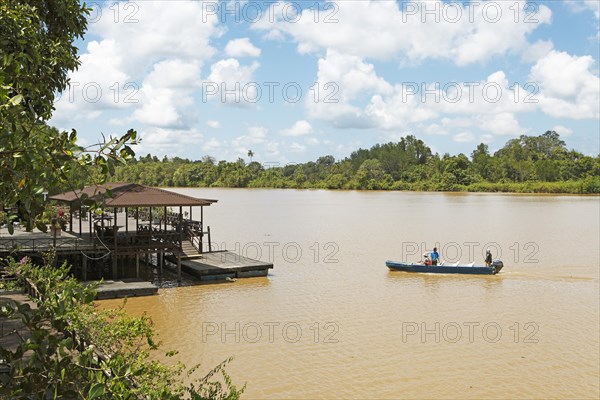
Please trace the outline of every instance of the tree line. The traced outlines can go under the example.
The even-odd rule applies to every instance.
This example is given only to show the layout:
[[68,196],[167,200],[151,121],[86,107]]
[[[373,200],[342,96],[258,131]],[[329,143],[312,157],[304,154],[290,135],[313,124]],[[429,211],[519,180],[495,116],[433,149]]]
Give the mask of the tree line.
[[176,157],[160,159],[150,154],[131,160],[125,165],[118,166],[110,176],[109,180],[141,183],[153,186],[174,187],[298,188],[384,190],[508,192],[600,194],[600,156],[588,156],[574,150],[569,150],[557,132],[548,131],[538,136],[522,136],[510,140],[500,149],[491,155],[488,145],[481,143],[468,156],[462,153],[455,156],[434,154],[424,142],[410,134],[399,141],[376,145],[368,149],[358,149],[342,160],[337,160],[331,155],[320,156],[316,161],[272,167],[239,158],[235,162],[217,161],[209,155],[195,161]]

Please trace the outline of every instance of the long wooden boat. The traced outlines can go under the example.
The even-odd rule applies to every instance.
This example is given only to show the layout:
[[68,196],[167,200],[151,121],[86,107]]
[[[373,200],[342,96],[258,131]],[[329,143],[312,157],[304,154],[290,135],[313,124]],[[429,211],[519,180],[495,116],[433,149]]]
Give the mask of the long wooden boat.
[[429,265],[401,262],[388,260],[385,265],[391,270],[422,273],[442,273],[447,274],[451,273],[458,274],[484,274],[493,275],[498,273],[503,267],[502,261],[498,260],[494,261],[490,266],[468,265]]

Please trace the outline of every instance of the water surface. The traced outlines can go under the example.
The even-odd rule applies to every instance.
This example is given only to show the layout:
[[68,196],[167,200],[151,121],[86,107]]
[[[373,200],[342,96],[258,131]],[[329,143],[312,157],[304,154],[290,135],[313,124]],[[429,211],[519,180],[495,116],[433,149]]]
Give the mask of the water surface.
[[[189,365],[200,363],[207,369],[233,354],[236,360],[227,368],[236,383],[248,382],[246,398],[599,398],[599,331],[600,201],[599,197],[277,190],[177,189],[182,193],[220,200],[204,210],[205,223],[211,226],[213,243],[253,258],[272,259],[276,266],[267,278],[243,279],[233,283],[161,289],[158,296],[129,299],[126,309],[134,314],[149,313],[166,349],[178,349],[180,360]],[[481,263],[487,246],[504,261],[505,269],[497,276],[466,276],[415,274],[387,271],[386,259],[418,260],[419,254],[437,244],[443,260]],[[122,303],[113,299],[102,303],[108,306]]]

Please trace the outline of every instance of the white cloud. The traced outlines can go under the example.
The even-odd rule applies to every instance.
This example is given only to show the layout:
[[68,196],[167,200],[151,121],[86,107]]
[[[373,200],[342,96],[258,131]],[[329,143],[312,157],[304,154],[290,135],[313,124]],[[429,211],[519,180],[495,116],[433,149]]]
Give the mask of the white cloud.
[[596,19],[600,19],[600,1],[596,0],[569,0],[564,2],[567,6],[568,5],[573,12],[578,12],[589,11],[593,13]]
[[147,125],[167,128],[170,127],[179,127],[185,124],[183,118],[174,102],[176,100],[183,100],[176,91],[165,88],[159,88],[145,87],[143,94],[143,106],[135,111],[132,116],[134,119]]
[[[392,94],[387,96],[374,95],[365,109],[365,114],[371,118],[374,125],[384,129],[405,129],[414,123],[423,124],[426,134],[447,134],[454,128],[463,128],[478,125],[483,121],[499,118],[503,128],[493,128],[504,134],[515,126],[513,113],[535,111],[536,104],[525,100],[523,87],[511,86],[503,71],[497,71],[481,81],[413,84],[408,83],[396,85]],[[508,115],[512,116],[512,123],[508,123]],[[432,122],[441,117],[439,123]]]
[[551,129],[556,132],[563,138],[566,137],[570,136],[573,134],[573,130],[564,126],[560,125],[556,125]]
[[531,68],[530,79],[539,85],[540,93],[536,96],[539,100],[539,106],[544,113],[556,118],[568,118],[575,119],[600,118],[600,79],[590,70],[596,61],[590,56],[572,56],[565,52],[552,51],[542,58]]
[[211,139],[207,141],[203,144],[202,149],[204,152],[209,153],[213,152],[218,149],[222,147],[222,145],[220,141],[215,138],[211,138]]
[[70,74],[70,85],[55,102],[56,109],[52,119],[52,124],[71,128],[77,121],[97,118],[101,115],[103,110],[125,108],[136,105],[128,101],[140,100],[137,91],[138,87],[127,73],[121,70],[122,56],[114,40],[106,40],[101,42],[93,41],[87,45],[87,53],[80,55],[81,67]]
[[406,129],[410,124],[420,122],[431,120],[437,117],[437,112],[425,104],[420,103],[419,97],[404,97],[405,89],[403,85],[397,85],[395,94],[385,97],[378,95],[373,96],[370,102],[367,106],[365,112],[375,125],[383,129]]
[[235,39],[229,41],[225,47],[225,51],[228,56],[236,58],[247,57],[259,57],[261,53],[261,49],[257,48],[251,43],[249,38],[241,38]]
[[368,117],[357,107],[351,104],[353,100],[360,98],[367,98],[376,93],[390,93],[394,90],[391,85],[382,78],[377,75],[373,64],[366,63],[358,57],[347,55],[332,50],[327,52],[326,57],[319,59],[317,80],[311,96],[307,96],[305,104],[310,115],[316,118],[329,121],[340,127],[366,127],[372,125]]
[[195,129],[178,130],[176,129],[166,129],[158,127],[151,128],[144,128],[139,131],[140,135],[143,139],[140,145],[136,147],[135,151],[140,154],[150,153],[155,154],[180,154],[186,150],[186,147],[198,147],[203,140],[203,135]]
[[172,58],[155,63],[152,70],[144,79],[143,85],[150,85],[154,87],[165,87],[173,89],[186,89],[199,87],[201,80],[200,76],[201,68],[201,62],[194,60],[189,61],[177,58]]
[[[126,55],[126,60],[119,66],[131,76],[140,76],[148,66],[163,60],[173,58],[200,61],[208,60],[217,52],[210,44],[211,38],[221,36],[225,30],[219,23],[218,16],[204,13],[202,2],[188,1],[178,1],[166,3],[160,1],[135,3],[136,7],[127,6],[127,3],[117,3],[119,10],[119,20],[115,22],[116,14],[115,5],[107,2],[102,9],[102,14],[98,21],[90,24],[89,35],[97,36],[105,40],[114,41],[117,47],[118,54]],[[124,20],[129,16],[129,22]]]
[[306,151],[306,146],[298,143],[297,142],[293,142],[289,147],[289,151],[293,153],[302,153]]
[[546,55],[553,50],[554,44],[550,41],[538,40],[529,47],[528,51],[522,53],[522,57],[523,61],[530,63],[534,63],[535,62]]
[[494,138],[494,136],[489,134],[484,134],[480,136],[480,142],[486,144],[488,144],[492,142]]
[[[212,57],[216,51],[210,44],[210,39],[221,36],[225,29],[218,24],[218,17],[214,15],[203,15],[202,3],[191,1],[170,2],[167,7],[164,2],[114,3],[105,2],[92,16],[86,37],[89,41],[85,51],[80,56],[81,66],[69,76],[74,86],[73,97],[65,96],[56,103],[56,110],[52,123],[61,126],[75,126],[95,115],[99,119],[105,110],[131,110],[133,115],[108,118],[111,124],[121,125],[137,120],[156,127],[186,129],[195,116],[194,108],[189,106],[191,95],[198,82],[200,70],[204,62]],[[95,101],[89,101],[97,87],[102,95]],[[86,99],[81,91],[87,86]],[[198,18],[204,17],[204,23],[198,23]]]
[[505,112],[492,115],[477,116],[479,123],[478,125],[484,130],[497,135],[509,135],[516,136],[525,133],[525,129],[521,128],[514,114]]
[[153,69],[144,79],[140,92],[140,106],[132,113],[132,118],[147,125],[168,128],[186,129],[196,120],[196,113],[194,105],[193,92],[200,85],[200,63],[193,61],[189,62],[177,59],[172,59],[156,63]]
[[281,134],[284,136],[303,136],[311,134],[313,131],[313,127],[308,121],[304,120],[300,120],[295,122],[293,126],[289,128],[281,130]]
[[[271,11],[263,13],[263,19],[252,26],[256,29],[287,35],[293,38],[300,53],[314,53],[325,49],[338,51],[345,54],[382,60],[398,58],[418,62],[428,59],[448,60],[458,65],[465,65],[488,60],[492,57],[504,55],[509,52],[522,53],[527,51],[530,45],[526,37],[540,25],[551,23],[551,11],[546,5],[540,5],[536,11],[535,21],[531,18],[527,19],[523,8],[525,0],[510,2],[470,2],[466,4],[455,2],[449,4],[440,0],[421,2],[405,2],[364,0],[353,2],[336,2],[334,11],[330,9],[318,12],[319,22],[314,22],[315,9],[306,9],[296,22],[282,16],[282,8],[289,7],[289,3],[279,1],[271,7]],[[434,10],[433,14],[427,14],[425,10]],[[271,21],[273,15],[280,17]]]
[[593,12],[596,19],[600,19],[600,2],[597,0],[585,0],[584,2],[586,7]]
[[221,126],[220,122],[216,120],[208,120],[207,123],[208,126],[214,129],[219,129]]
[[593,83],[590,78],[596,78],[588,71],[594,62],[592,56],[581,56],[583,57],[572,56],[565,52],[561,52],[553,51],[545,57],[539,60],[531,69],[531,78],[540,84],[546,95],[562,97],[570,97],[575,95],[585,88],[586,84]]
[[249,135],[247,136],[251,141],[251,143],[262,143],[266,137],[268,132],[268,129],[264,127],[260,126],[250,126],[248,129]]
[[202,84],[205,91],[204,97],[208,100],[213,100],[228,104],[242,106],[246,106],[254,104],[260,99],[260,86],[254,81],[253,74],[260,65],[258,62],[254,62],[250,65],[243,65],[235,58],[220,60],[211,65],[211,73]]
[[237,153],[241,155],[246,156],[247,152],[251,149],[251,147],[265,143],[266,141],[268,130],[267,128],[260,126],[249,126],[247,135],[239,136],[232,140],[230,144]]
[[255,62],[248,66],[241,65],[237,59],[233,58],[220,60],[212,65],[210,74],[206,80],[210,82],[225,83],[232,87],[237,83],[240,84],[244,84],[252,80],[252,75],[259,65],[259,64]]
[[448,134],[448,130],[444,127],[437,123],[427,125],[423,124],[419,124],[419,129],[424,133],[430,135],[446,135]]
[[268,142],[266,146],[266,155],[272,158],[275,158],[280,156],[281,154],[279,150],[279,143],[277,142]]
[[470,132],[462,132],[453,136],[453,140],[457,142],[470,142],[474,140],[474,135]]

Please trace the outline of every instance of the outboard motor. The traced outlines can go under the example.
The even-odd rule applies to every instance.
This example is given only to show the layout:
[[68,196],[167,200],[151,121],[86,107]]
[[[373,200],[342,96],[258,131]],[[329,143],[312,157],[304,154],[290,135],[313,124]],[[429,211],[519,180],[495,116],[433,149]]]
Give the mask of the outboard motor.
[[503,262],[499,260],[494,260],[492,264],[492,267],[494,267],[494,274],[497,274],[503,267]]

